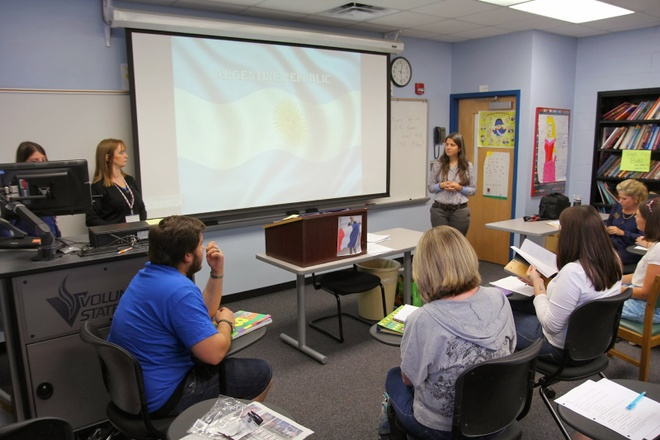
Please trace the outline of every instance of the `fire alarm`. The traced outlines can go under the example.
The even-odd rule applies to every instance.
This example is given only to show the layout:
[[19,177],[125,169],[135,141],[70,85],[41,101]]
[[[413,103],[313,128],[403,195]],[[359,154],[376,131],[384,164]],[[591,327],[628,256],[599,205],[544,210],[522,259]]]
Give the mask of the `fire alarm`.
[[418,95],[423,95],[424,93],[424,83],[415,83],[415,93]]

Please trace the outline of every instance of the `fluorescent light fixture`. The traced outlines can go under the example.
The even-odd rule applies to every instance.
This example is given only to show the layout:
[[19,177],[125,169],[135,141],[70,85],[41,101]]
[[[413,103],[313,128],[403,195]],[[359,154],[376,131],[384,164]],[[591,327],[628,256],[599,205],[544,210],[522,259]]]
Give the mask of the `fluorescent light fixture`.
[[397,41],[357,37],[347,35],[324,33],[306,30],[281,27],[267,26],[238,22],[233,22],[155,13],[150,13],[113,8],[109,25],[114,28],[130,28],[146,30],[154,30],[225,37],[311,45],[386,53],[399,54],[404,48],[404,43]]
[[630,14],[634,12],[623,8],[605,3],[595,0],[535,0],[510,6],[511,8],[568,22],[575,23],[582,23],[620,16]]
[[530,0],[479,0],[482,2],[489,3],[501,6],[509,6],[525,2]]

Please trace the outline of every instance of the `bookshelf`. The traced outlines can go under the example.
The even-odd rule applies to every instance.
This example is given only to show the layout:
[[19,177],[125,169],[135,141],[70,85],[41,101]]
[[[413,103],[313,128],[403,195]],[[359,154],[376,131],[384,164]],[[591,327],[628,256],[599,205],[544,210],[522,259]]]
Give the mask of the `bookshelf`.
[[[590,204],[607,213],[616,202],[616,185],[623,180],[634,178],[646,184],[650,192],[660,192],[660,88],[627,90],[599,92],[597,96],[597,104]],[[651,163],[649,172],[620,171],[622,152],[626,150],[651,150]]]

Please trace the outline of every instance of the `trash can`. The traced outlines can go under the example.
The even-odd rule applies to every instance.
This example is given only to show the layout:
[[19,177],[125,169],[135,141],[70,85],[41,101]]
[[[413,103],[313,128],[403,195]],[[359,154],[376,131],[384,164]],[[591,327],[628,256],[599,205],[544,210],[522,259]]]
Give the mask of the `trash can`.
[[[376,259],[357,264],[357,270],[373,274],[379,276],[385,292],[387,314],[393,311],[396,292],[398,274],[401,267],[400,263],[394,260],[384,259]],[[379,320],[383,318],[382,296],[379,286],[369,291],[358,294],[358,314],[363,318],[370,320]]]

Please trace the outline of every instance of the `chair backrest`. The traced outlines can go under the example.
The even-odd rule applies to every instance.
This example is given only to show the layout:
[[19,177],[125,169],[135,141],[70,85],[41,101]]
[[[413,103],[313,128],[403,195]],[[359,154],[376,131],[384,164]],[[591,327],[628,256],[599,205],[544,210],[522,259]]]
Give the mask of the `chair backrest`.
[[505,428],[515,420],[520,419],[526,415],[531,405],[537,357],[543,341],[538,340],[528,348],[505,357],[476,364],[466,369],[458,378],[455,387],[455,399],[452,425],[452,438],[457,439],[463,436],[481,436],[495,433]]
[[0,427],[0,440],[74,440],[74,434],[73,429],[70,423],[60,418],[50,417],[40,417],[14,423]]
[[567,332],[564,349],[567,356],[566,361],[588,361],[606,353],[615,343],[624,301],[631,297],[632,289],[628,288],[623,292],[614,296],[603,298],[585,303],[575,309],[571,314],[568,321]]
[[647,299],[647,308],[651,308],[653,313],[656,308],[660,306],[660,275],[656,275],[654,283]]
[[105,340],[97,328],[87,320],[81,328],[80,335],[83,341],[93,345],[100,359],[101,366],[104,383],[113,403],[124,412],[136,416],[147,414],[146,409],[143,378],[141,366],[131,353],[119,346]]

